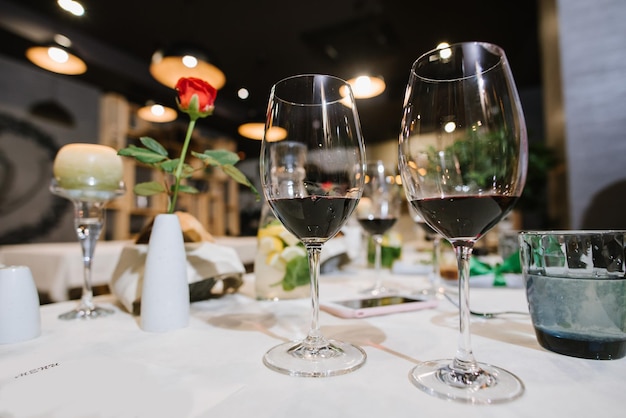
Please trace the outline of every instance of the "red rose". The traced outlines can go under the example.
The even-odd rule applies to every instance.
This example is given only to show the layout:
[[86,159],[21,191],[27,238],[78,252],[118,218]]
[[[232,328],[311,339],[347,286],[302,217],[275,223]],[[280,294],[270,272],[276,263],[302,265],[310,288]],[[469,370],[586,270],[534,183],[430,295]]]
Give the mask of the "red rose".
[[217,91],[212,85],[205,81],[197,78],[190,77],[186,78],[184,77],[179,79],[175,87],[178,93],[177,104],[181,111],[190,115],[191,119],[195,120],[200,117],[205,117],[211,115],[214,109],[214,103],[217,95]]

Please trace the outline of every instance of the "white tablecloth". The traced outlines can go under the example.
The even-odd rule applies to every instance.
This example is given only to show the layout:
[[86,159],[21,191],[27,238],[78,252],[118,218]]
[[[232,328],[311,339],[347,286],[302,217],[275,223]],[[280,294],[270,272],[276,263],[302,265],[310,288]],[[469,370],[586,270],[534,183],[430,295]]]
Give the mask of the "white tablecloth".
[[[0,246],[0,264],[13,265],[24,265],[30,267],[38,290],[48,295],[52,301],[63,301],[68,300],[68,290],[74,288],[83,288],[83,266],[82,251],[78,242],[67,242],[63,243],[43,243]],[[92,286],[108,285],[121,253],[124,246],[131,245],[133,241],[102,241],[97,242],[92,263]],[[230,246],[236,250],[243,264],[249,264],[253,262],[257,244],[256,237],[218,237],[215,242],[220,245]]]
[[[250,274],[240,294],[193,304],[191,323],[187,328],[163,334],[146,333],[139,328],[138,319],[117,308],[114,315],[92,321],[65,322],[57,319],[57,315],[73,307],[75,300],[42,306],[42,335],[36,339],[13,345],[0,345],[0,417],[213,417],[293,418],[298,417],[481,417],[623,417],[626,404],[624,393],[626,359],[607,361],[586,360],[559,355],[542,349],[536,341],[529,317],[515,316],[498,319],[472,318],[472,346],[478,360],[501,366],[518,375],[526,384],[526,392],[520,399],[501,405],[475,406],[445,401],[423,393],[409,382],[408,373],[417,362],[453,356],[456,348],[458,320],[455,307],[443,299],[435,309],[362,319],[341,319],[322,312],[319,319],[326,336],[347,340],[362,345],[369,356],[363,368],[346,375],[319,379],[290,377],[270,370],[261,363],[266,350],[283,341],[303,337],[310,324],[310,300],[264,302],[254,301]],[[517,288],[474,288],[471,292],[471,305],[477,309],[526,309],[524,290]],[[372,283],[372,274],[350,271],[322,277],[321,299],[332,299],[351,296]],[[391,284],[409,289],[425,286],[425,278],[394,276]],[[113,297],[96,298],[103,304],[116,306]]]

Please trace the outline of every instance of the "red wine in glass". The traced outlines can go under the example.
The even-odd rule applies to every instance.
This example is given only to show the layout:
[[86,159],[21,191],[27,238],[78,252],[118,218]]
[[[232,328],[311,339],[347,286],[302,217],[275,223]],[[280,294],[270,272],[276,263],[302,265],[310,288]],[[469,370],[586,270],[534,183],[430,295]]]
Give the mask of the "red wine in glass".
[[390,229],[391,229],[396,222],[398,218],[361,218],[357,220],[361,226],[368,234],[373,235],[383,235]]
[[477,239],[486,233],[502,219],[516,203],[517,197],[497,195],[476,196],[467,195],[436,198],[418,199],[410,202],[431,225],[435,225],[437,232],[449,239]]
[[399,197],[401,189],[396,180],[397,169],[381,160],[367,161],[365,172],[365,181],[362,198],[356,210],[358,222],[371,238],[374,244],[374,255],[375,283],[373,287],[366,288],[363,292],[372,295],[395,293],[395,290],[391,289],[384,285],[384,276],[382,268],[382,248],[383,236],[396,222],[399,215],[400,201]]
[[269,203],[272,207],[275,214],[287,229],[302,241],[328,239],[336,235],[340,230],[358,203],[357,199],[341,197],[315,196],[309,196],[300,198],[288,199],[270,199]]

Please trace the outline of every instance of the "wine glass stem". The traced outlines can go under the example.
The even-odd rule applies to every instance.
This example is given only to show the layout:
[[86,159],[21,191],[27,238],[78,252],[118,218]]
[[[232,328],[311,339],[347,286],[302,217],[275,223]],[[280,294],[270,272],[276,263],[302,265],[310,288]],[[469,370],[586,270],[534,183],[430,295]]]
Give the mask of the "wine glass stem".
[[479,368],[474,357],[471,346],[470,318],[469,301],[469,275],[470,259],[473,247],[471,243],[464,242],[459,244],[454,244],[455,251],[458,263],[459,281],[459,327],[460,331],[457,351],[452,366],[453,370],[464,373],[475,373],[479,371]]
[[320,264],[320,256],[322,248],[322,244],[306,244],[306,249],[307,249],[310,273],[311,296],[312,306],[311,324],[308,335],[304,342],[306,344],[312,347],[319,347],[325,345],[326,342],[320,330],[319,319],[319,286]]
[[80,304],[78,309],[88,311],[94,309],[93,299],[92,276],[92,262],[96,243],[101,233],[103,222],[103,203],[97,202],[76,202],[75,207],[75,226],[78,239],[81,246],[83,257],[83,267],[84,277],[82,294]]
[[376,284],[374,289],[379,289],[382,285],[382,278],[381,274],[382,264],[382,246],[383,236],[378,234],[371,236],[375,244],[375,254],[374,263],[376,275]]
[[439,235],[435,234],[433,237],[433,254],[432,258],[433,270],[433,275],[431,283],[434,289],[439,294],[442,290],[441,284],[440,265],[441,239]]
[[380,272],[382,264],[382,241],[383,237],[380,235],[373,235],[373,239],[375,244],[375,270],[378,274]]

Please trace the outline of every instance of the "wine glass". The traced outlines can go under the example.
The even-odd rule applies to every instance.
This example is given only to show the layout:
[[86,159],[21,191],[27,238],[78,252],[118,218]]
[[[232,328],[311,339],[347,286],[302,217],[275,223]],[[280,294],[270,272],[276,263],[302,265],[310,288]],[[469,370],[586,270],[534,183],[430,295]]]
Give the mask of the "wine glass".
[[433,268],[431,273],[429,276],[430,287],[419,292],[421,294],[436,297],[441,296],[445,290],[442,284],[440,269],[441,236],[428,224],[413,205],[409,201],[408,204],[409,215],[416,225],[425,233],[427,240],[432,242],[432,256],[431,260]]
[[359,202],[363,188],[365,151],[357,110],[351,89],[345,81],[332,76],[311,74],[293,76],[280,81],[271,88],[265,131],[278,127],[286,131],[286,139],[274,143],[269,135],[265,135],[261,145],[260,166],[261,183],[266,198],[276,216],[286,228],[303,242],[307,251],[311,283],[312,317],[308,335],[301,341],[284,343],[269,350],[262,361],[271,369],[288,375],[317,377],[344,374],[357,369],[364,364],[367,355],[360,347],[344,342],[327,339],[322,335],[319,325],[319,292],[320,254],[324,243],[338,233]]
[[399,188],[395,180],[396,171],[388,168],[382,160],[367,162],[362,196],[356,210],[357,220],[362,228],[371,236],[375,246],[374,268],[376,276],[376,281],[373,287],[367,289],[363,292],[373,295],[379,295],[393,293],[393,289],[388,288],[383,284],[382,263],[382,250],[383,236],[396,222],[399,216]]
[[410,373],[412,382],[423,391],[438,397],[471,403],[495,403],[515,399],[523,394],[524,386],[520,379],[506,370],[476,361],[471,348],[469,302],[469,263],[474,243],[501,220],[511,209],[523,190],[527,164],[527,137],[523,111],[505,52],[498,46],[486,43],[465,42],[427,52],[414,62],[406,89],[399,142],[399,165],[407,198],[430,226],[451,242],[457,255],[459,275],[460,336],[455,358],[424,362],[416,366]]

